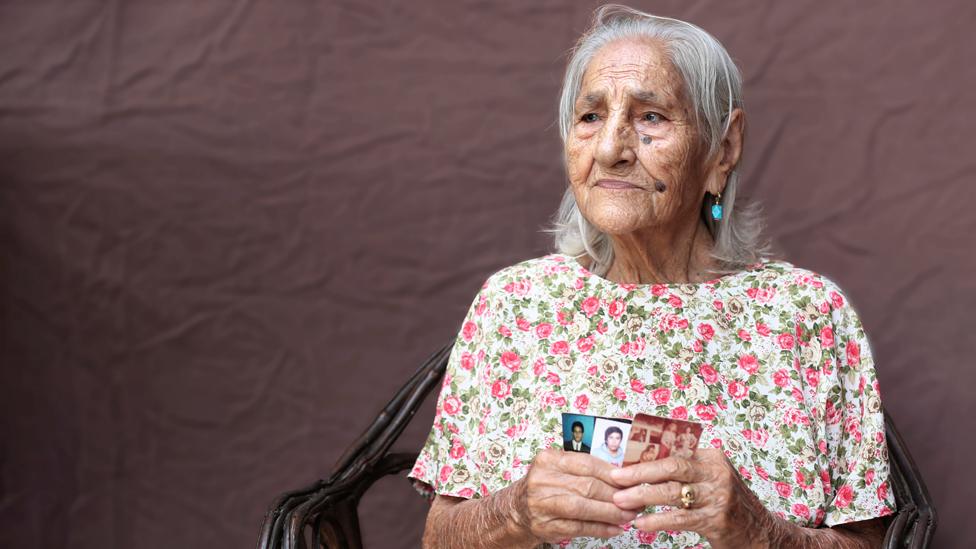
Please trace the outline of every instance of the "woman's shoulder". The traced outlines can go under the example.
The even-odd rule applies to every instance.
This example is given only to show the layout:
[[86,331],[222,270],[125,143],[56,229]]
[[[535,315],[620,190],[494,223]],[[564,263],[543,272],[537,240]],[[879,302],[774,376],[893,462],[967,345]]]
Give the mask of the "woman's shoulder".
[[541,285],[550,285],[569,278],[574,266],[570,264],[571,258],[560,254],[549,254],[544,256],[527,259],[498,270],[488,277],[482,288],[495,293],[499,292],[512,293],[524,295]]
[[747,292],[766,290],[787,295],[802,300],[827,301],[836,308],[847,303],[847,298],[845,293],[835,281],[822,273],[811,269],[800,267],[788,261],[781,259],[769,259],[750,268],[743,278],[744,285]]

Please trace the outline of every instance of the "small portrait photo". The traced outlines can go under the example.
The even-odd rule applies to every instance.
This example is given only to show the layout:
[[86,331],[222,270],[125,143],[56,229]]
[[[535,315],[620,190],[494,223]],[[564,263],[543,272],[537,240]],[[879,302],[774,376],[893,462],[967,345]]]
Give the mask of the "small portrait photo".
[[692,458],[702,431],[702,427],[700,423],[665,418],[644,414],[638,414],[634,419],[623,463],[625,466],[647,461],[652,461],[674,455],[686,458]]
[[622,466],[624,461],[625,449],[631,428],[631,422],[627,420],[597,417],[595,421],[591,454],[615,466]]
[[593,433],[594,429],[595,417],[587,415],[563,413],[562,416],[564,450],[585,453],[589,454],[591,450]]

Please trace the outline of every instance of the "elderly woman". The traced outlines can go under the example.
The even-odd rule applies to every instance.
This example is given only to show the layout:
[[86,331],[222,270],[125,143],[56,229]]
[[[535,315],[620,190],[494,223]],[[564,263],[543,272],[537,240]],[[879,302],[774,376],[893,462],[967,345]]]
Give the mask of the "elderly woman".
[[[560,125],[569,183],[556,223],[557,252],[501,270],[486,281],[464,320],[444,381],[431,434],[410,475],[434,495],[424,538],[425,547],[533,547],[547,542],[580,547],[878,547],[884,532],[880,517],[893,512],[879,390],[868,344],[858,317],[839,288],[824,276],[769,258],[759,243],[757,212],[735,205],[737,170],[743,146],[744,123],[739,72],[722,45],[695,25],[610,5],[598,10],[592,28],[580,39],[569,62],[560,99]],[[592,456],[560,449],[562,412],[629,418],[640,412],[703,423],[702,443],[692,459],[678,456],[617,468]]]

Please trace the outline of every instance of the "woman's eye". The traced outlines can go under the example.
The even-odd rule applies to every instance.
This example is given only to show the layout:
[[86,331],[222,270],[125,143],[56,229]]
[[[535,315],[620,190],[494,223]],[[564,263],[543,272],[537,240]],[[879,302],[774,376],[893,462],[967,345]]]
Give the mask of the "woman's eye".
[[580,119],[584,122],[594,122],[598,120],[599,116],[595,113],[585,113]]
[[652,112],[648,112],[643,115],[642,120],[648,122],[655,123],[660,122],[664,119],[657,113]]

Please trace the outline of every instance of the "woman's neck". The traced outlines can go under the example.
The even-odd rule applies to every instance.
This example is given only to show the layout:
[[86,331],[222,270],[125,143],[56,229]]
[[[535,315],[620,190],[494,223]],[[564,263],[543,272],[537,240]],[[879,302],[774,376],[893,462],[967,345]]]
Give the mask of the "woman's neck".
[[703,221],[699,217],[695,222],[668,231],[657,228],[647,229],[623,235],[611,235],[614,253],[614,260],[604,277],[614,282],[637,284],[672,283],[692,283],[703,282],[713,278],[714,263],[710,253],[714,245],[712,237]]

